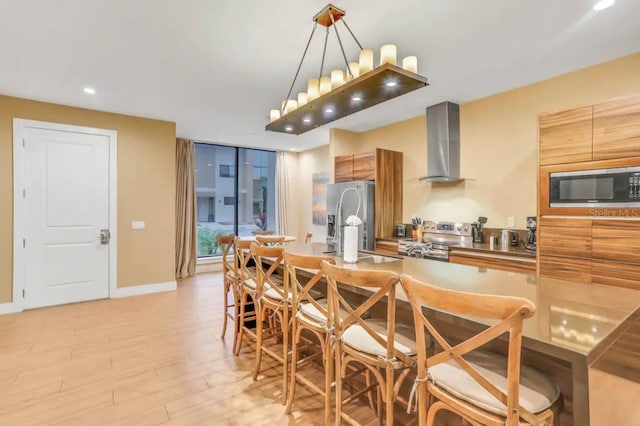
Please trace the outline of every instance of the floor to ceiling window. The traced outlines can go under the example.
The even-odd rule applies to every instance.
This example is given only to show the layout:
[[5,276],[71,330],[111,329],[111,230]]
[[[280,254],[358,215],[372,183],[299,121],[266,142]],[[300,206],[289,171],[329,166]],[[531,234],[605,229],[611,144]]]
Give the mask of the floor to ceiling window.
[[220,252],[216,242],[216,236],[234,233],[239,236],[250,236],[255,230],[275,230],[275,152],[210,144],[197,143],[195,149],[196,171],[196,187],[198,250],[198,257],[220,256]]

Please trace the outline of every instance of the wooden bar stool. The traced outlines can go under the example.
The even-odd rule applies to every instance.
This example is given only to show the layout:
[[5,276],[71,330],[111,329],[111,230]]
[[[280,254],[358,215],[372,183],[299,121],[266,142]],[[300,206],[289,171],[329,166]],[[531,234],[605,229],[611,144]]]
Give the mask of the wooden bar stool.
[[[284,250],[285,279],[292,293],[292,339],[291,374],[285,413],[290,414],[295,395],[296,385],[298,381],[314,392],[322,395],[325,399],[324,425],[329,425],[331,410],[331,388],[334,381],[333,360],[333,354],[331,342],[333,331],[332,319],[328,312],[329,305],[326,298],[317,300],[311,294],[324,275],[321,269],[321,262],[335,263],[333,258],[325,256],[314,256],[298,255]],[[324,388],[319,387],[316,383],[308,378],[298,370],[298,367],[311,362],[316,355],[306,356],[299,360],[302,332],[306,330],[316,337],[319,344],[325,376]],[[299,268],[314,274],[303,286],[298,276]]]
[[[241,351],[245,333],[255,340],[256,335],[252,328],[247,326],[247,322],[256,321],[259,304],[259,300],[262,294],[258,284],[258,279],[255,266],[251,265],[252,256],[250,249],[252,242],[248,240],[235,239],[235,250],[240,272],[240,290],[239,294],[240,316],[238,330],[239,330],[235,354],[238,355]],[[247,310],[248,306],[254,309],[251,311]]]
[[[235,240],[235,234],[228,235],[217,235],[216,240],[221,251],[222,255],[223,277],[223,298],[224,316],[221,339],[225,338],[226,331],[229,317],[233,320],[234,327],[233,350],[235,354],[239,329],[238,325],[240,297],[239,299],[241,288],[240,289],[241,278],[238,266],[237,255],[234,244]],[[233,253],[233,263],[230,259],[229,252]],[[232,302],[229,302],[229,294],[231,292]],[[233,308],[233,312],[229,312],[229,308]]]
[[[419,426],[433,425],[437,414],[442,409],[458,414],[473,425],[521,425],[520,421],[530,425],[552,425],[563,405],[558,385],[542,373],[520,364],[523,320],[534,315],[535,307],[530,301],[521,298],[475,294],[444,289],[420,282],[407,275],[401,275],[401,285],[409,300],[413,311],[418,347],[417,377],[412,394],[418,389]],[[500,321],[487,329],[455,346],[451,346],[423,313],[423,306],[437,310]],[[508,357],[477,349],[507,332],[509,336]],[[443,350],[428,357],[424,336],[425,328]],[[434,403],[427,404],[428,396],[436,399]]]
[[[396,296],[396,286],[399,281],[398,274],[386,271],[370,270],[357,270],[339,267],[323,261],[321,267],[327,278],[331,307],[329,311],[333,316],[335,338],[336,424],[340,424],[344,418],[349,424],[359,424],[342,410],[343,403],[353,400],[352,396],[343,401],[342,394],[342,380],[350,363],[358,363],[365,366],[377,380],[375,384],[378,395],[378,419],[382,420],[382,402],[384,402],[384,417],[386,425],[390,426],[394,425],[394,404],[397,400],[400,387],[415,364],[416,344],[412,329],[395,323]],[[354,290],[348,291],[346,287],[366,287],[373,293],[354,309],[342,296],[348,292],[353,294]],[[364,319],[363,315],[386,297],[386,316],[380,320],[372,319]],[[347,312],[346,316],[335,315],[341,309]]]
[[[253,380],[257,380],[261,366],[263,352],[281,363],[283,367],[282,378],[282,404],[286,403],[288,371],[289,335],[291,325],[290,320],[292,301],[292,295],[289,289],[288,280],[281,281],[274,273],[282,264],[284,246],[263,246],[252,242],[250,251],[256,263],[258,290],[261,295],[256,310],[257,319],[256,336],[256,354]],[[268,339],[272,339],[276,342],[282,338],[282,348],[281,353],[266,344]],[[267,321],[268,326],[264,328]]]
[[269,246],[280,245],[284,243],[285,238],[284,236],[264,235],[262,236],[256,236],[256,242],[260,245]]

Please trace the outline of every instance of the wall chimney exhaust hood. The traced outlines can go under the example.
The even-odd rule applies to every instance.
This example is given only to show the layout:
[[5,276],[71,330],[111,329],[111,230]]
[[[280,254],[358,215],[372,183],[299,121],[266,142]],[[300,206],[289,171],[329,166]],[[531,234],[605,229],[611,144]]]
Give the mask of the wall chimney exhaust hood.
[[419,178],[420,181],[437,183],[446,182],[458,182],[463,180],[460,176],[460,136],[459,113],[459,105],[451,102],[444,102],[426,108],[427,130],[427,176]]

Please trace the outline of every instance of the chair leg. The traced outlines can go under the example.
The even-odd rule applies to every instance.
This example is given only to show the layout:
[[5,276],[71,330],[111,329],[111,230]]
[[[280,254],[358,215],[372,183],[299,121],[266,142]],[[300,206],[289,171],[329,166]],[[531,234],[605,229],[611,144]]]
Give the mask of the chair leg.
[[323,358],[325,370],[325,384],[324,388],[325,392],[324,411],[324,426],[328,426],[331,415],[331,408],[332,384],[335,379],[333,351],[332,345],[330,341],[331,335],[326,332],[324,347],[322,348],[323,352]]
[[242,346],[244,335],[245,314],[248,297],[248,293],[243,291],[241,296],[240,309],[239,330],[238,341],[235,352],[236,357],[240,353]]
[[394,378],[394,370],[387,365],[386,371],[385,390],[385,411],[386,425],[394,425],[394,401],[395,399],[393,394]]
[[285,306],[282,310],[282,328],[283,360],[282,383],[282,394],[281,401],[282,405],[286,405],[287,391],[288,369],[289,365],[288,361],[289,347],[289,309]]
[[383,421],[382,420],[383,416],[382,405],[383,405],[382,392],[381,388],[382,384],[378,382],[376,389],[376,410],[377,422],[378,426],[382,426],[383,425]]
[[432,426],[435,424],[435,420],[438,412],[439,411],[443,409],[446,409],[446,405],[440,401],[435,401],[429,408],[427,417],[426,424],[425,426]]
[[427,416],[427,406],[428,408],[427,401],[428,397],[427,392],[427,387],[425,383],[421,383],[418,388],[418,416],[419,420],[418,425],[425,425]]
[[256,355],[254,373],[253,380],[256,381],[260,371],[261,362],[262,354],[263,332],[266,309],[262,308],[259,303],[254,302],[256,313],[257,324],[256,325]]
[[[235,353],[235,351],[237,344],[238,335],[239,331],[238,329],[239,321],[239,310],[238,291],[237,287],[234,282],[232,289],[234,303],[233,305],[234,311],[233,309],[234,321],[233,325],[234,327],[233,349]],[[226,315],[225,317],[225,324],[226,322]]]
[[334,374],[336,386],[335,387],[336,391],[335,399],[336,403],[335,424],[337,426],[342,426],[342,376],[341,369],[342,371],[341,360],[341,342],[337,339],[334,345],[334,357],[335,361],[334,366]]
[[370,408],[375,411],[376,410],[376,406],[374,404],[374,400],[373,391],[371,387],[371,370],[367,369],[365,373],[365,380],[366,386],[369,390],[367,392],[367,397],[369,404]]
[[295,393],[297,381],[296,379],[298,358],[298,345],[300,337],[301,330],[298,325],[298,322],[294,319],[293,323],[292,338],[292,350],[291,371],[290,382],[288,391],[287,396],[287,404],[285,410],[285,414],[290,414]]
[[223,284],[223,303],[224,311],[223,309],[224,317],[222,331],[221,335],[221,339],[224,339],[225,337],[227,327],[228,319],[228,296],[229,286],[228,282],[225,281]]

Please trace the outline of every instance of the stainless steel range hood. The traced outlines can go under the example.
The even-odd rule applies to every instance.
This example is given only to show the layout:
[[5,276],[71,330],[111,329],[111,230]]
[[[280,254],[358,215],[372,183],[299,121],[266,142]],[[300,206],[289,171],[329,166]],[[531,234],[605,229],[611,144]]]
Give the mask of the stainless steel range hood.
[[451,102],[444,102],[426,108],[427,128],[427,176],[419,178],[420,181],[433,182],[457,182],[463,180],[460,176],[460,136],[459,113],[459,105]]

